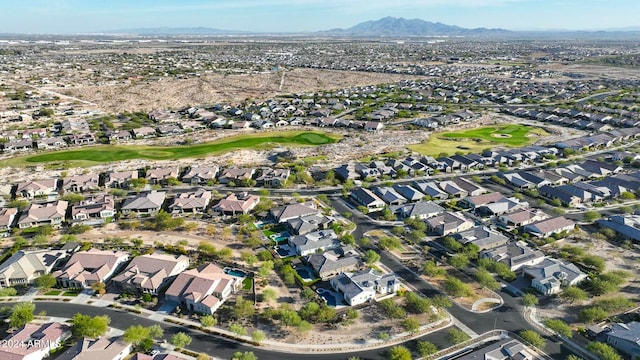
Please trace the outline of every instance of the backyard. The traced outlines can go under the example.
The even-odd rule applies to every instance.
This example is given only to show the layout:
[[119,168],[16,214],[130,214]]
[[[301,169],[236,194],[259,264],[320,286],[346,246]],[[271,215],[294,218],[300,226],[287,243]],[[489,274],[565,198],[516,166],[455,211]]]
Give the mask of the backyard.
[[455,132],[440,133],[434,134],[425,142],[408,146],[412,150],[426,155],[437,156],[443,153],[450,155],[460,152],[467,153],[478,153],[487,148],[493,148],[497,146],[514,147],[521,147],[532,143],[539,138],[549,134],[543,129],[529,126],[512,124],[508,125],[483,127],[474,129]]

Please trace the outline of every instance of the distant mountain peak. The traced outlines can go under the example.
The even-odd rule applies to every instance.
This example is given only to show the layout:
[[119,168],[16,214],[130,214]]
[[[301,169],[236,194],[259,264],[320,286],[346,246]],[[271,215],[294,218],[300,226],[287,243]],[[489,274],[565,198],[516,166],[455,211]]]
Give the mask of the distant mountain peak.
[[418,19],[410,19],[387,16],[378,20],[365,21],[347,29],[335,29],[327,32],[341,35],[364,36],[484,36],[506,34],[511,32],[503,29],[490,29],[484,28],[468,29],[453,25],[448,25],[437,22],[431,22]]

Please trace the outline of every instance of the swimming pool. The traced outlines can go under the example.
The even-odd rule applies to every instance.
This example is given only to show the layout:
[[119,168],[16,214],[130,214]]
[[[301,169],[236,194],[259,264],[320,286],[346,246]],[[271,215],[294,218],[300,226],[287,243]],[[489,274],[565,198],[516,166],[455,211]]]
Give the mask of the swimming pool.
[[340,295],[326,289],[321,288],[317,290],[317,292],[325,301],[328,306],[333,307],[337,307],[342,301],[342,299]]
[[237,269],[235,269],[225,268],[224,271],[226,274],[237,277],[241,277],[243,278],[247,276],[247,273],[241,270]]

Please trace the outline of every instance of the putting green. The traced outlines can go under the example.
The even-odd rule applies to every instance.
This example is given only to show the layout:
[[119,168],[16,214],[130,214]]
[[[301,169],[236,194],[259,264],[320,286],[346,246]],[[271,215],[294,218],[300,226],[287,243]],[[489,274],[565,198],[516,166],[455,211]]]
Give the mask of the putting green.
[[213,142],[188,146],[161,147],[149,146],[95,146],[82,149],[61,151],[20,157],[1,161],[0,165],[11,166],[24,166],[38,163],[65,162],[69,167],[93,165],[101,163],[137,159],[164,160],[199,157],[203,157],[239,149],[261,149],[270,148],[276,145],[313,146],[334,143],[342,136],[321,132],[282,131],[233,136]]
[[480,152],[484,149],[498,146],[513,147],[517,147],[529,145],[541,137],[549,135],[543,129],[535,127],[522,125],[512,124],[514,125],[492,126],[455,132],[439,133],[432,134],[425,143],[411,145],[407,148],[422,154],[434,156],[445,153],[449,155],[453,155],[457,152],[470,153],[476,153]]

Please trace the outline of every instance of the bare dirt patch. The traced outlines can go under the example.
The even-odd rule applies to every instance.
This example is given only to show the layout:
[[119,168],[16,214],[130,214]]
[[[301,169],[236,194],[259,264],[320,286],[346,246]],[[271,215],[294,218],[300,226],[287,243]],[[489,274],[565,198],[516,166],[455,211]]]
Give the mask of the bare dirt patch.
[[222,102],[237,102],[250,98],[262,99],[284,94],[376,84],[399,81],[403,79],[420,77],[377,73],[308,69],[292,69],[284,72],[284,81],[282,81],[282,72],[273,72],[245,75],[204,74],[203,76],[184,79],[164,78],[160,81],[152,81],[142,80],[119,84],[91,86],[80,85],[64,89],[64,94],[97,104],[102,109],[114,112],[180,108],[186,106],[197,106]]

